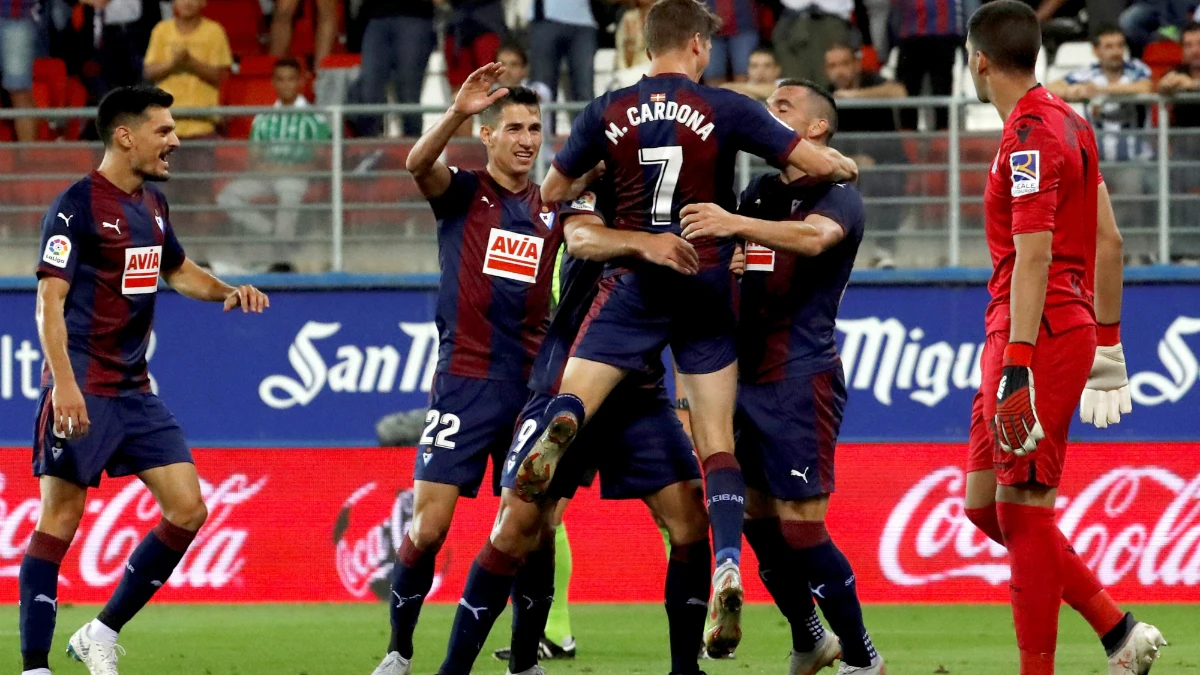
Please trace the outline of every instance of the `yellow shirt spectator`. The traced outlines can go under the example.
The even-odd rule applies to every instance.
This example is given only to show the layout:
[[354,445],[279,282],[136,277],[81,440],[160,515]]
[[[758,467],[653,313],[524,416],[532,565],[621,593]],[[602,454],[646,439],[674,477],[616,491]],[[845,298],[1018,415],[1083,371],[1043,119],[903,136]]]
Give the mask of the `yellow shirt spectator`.
[[[164,20],[153,29],[145,58],[145,65],[177,63],[176,67],[172,68],[155,84],[175,97],[175,105],[181,107],[196,107],[215,106],[219,104],[219,88],[188,68],[188,62],[197,62],[210,68],[228,68],[232,63],[232,54],[226,34],[221,25],[207,18],[200,18],[198,25],[188,32],[181,33],[176,19]],[[177,118],[177,135],[182,138],[199,136],[213,133],[216,127],[211,119],[197,118]],[[181,50],[186,50],[187,57],[180,56]]]

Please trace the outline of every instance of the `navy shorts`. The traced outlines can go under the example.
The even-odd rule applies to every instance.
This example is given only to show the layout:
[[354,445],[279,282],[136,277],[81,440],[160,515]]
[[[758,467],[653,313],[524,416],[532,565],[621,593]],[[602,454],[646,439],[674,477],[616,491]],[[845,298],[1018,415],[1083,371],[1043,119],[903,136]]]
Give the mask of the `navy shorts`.
[[478,494],[490,457],[493,465],[493,492],[499,494],[499,473],[513,436],[516,421],[528,396],[528,389],[524,382],[471,378],[437,372],[433,382],[426,424],[419,442],[413,479],[458,486],[461,496],[474,497]]
[[599,292],[577,336],[571,356],[630,370],[648,371],[660,361],[663,349],[670,345],[679,372],[690,374],[704,374],[718,371],[735,362],[737,357],[736,338],[735,286],[732,275],[726,268],[712,267],[694,276],[685,276],[665,268],[646,268],[607,277],[601,281]]
[[840,364],[834,368],[816,373],[764,384],[740,384],[734,422],[736,433],[736,457],[741,465],[747,486],[760,490],[782,500],[801,500],[833,493],[835,488],[834,460],[836,443],[846,403],[846,390],[843,370]]
[[[691,444],[664,389],[620,386],[589,421],[563,457],[549,489],[549,498],[572,498],[578,487],[590,485],[594,476],[599,473],[602,499],[638,499],[652,495],[674,483],[701,479],[700,467]],[[533,392],[523,411],[502,480],[502,487],[513,488],[517,468],[534,445],[537,423],[553,396]]]
[[79,439],[58,438],[54,433],[54,419],[51,388],[44,388],[38,404],[33,447],[33,472],[35,476],[50,475],[82,486],[99,487],[102,473],[114,478],[131,475],[150,469],[178,463],[194,463],[181,428],[173,415],[159,397],[151,393],[140,393],[124,396],[110,397],[85,394],[84,398],[90,421],[90,433]]

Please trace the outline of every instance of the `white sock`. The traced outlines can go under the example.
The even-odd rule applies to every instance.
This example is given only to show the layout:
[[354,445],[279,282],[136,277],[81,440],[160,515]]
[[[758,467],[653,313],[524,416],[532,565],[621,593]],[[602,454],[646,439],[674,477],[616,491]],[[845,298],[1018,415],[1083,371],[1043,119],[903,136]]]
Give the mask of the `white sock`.
[[118,636],[118,632],[107,626],[98,619],[94,619],[88,625],[87,634],[89,638],[110,644],[115,644]]
[[36,669],[23,671],[21,675],[52,675],[51,671],[47,668],[38,668]]

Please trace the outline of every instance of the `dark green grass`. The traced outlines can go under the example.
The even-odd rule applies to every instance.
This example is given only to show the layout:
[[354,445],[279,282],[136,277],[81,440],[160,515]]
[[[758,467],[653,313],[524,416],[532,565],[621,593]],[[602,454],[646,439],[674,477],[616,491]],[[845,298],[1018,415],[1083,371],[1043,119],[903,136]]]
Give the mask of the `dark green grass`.
[[[383,656],[388,637],[387,609],[381,605],[305,605],[151,605],[126,628],[120,640],[129,653],[121,659],[121,675],[368,675]],[[870,606],[864,611],[874,642],[887,659],[891,675],[1013,675],[1018,671],[1010,611],[1006,606],[942,606]],[[545,663],[549,674],[607,675],[664,674],[669,670],[664,612],[659,604],[636,605],[572,605],[571,616],[579,651],[575,661]],[[748,606],[743,623],[746,635],[735,660],[701,663],[710,675],[786,674],[789,645],[788,627],[772,606]],[[1171,643],[1153,675],[1200,674],[1200,606],[1156,605],[1130,608],[1139,616],[1158,625]],[[1104,653],[1087,625],[1069,610],[1064,612],[1059,641],[1058,672],[1064,675],[1106,674]],[[414,675],[434,674],[443,657],[454,606],[427,606],[417,632]],[[51,664],[56,675],[85,675],[84,667],[69,660],[63,651],[70,634],[96,614],[97,606],[62,606]],[[507,642],[509,615],[500,618],[474,673],[504,675],[505,665],[490,658],[491,650]],[[5,607],[0,633],[8,645],[7,672],[20,673],[16,606]]]

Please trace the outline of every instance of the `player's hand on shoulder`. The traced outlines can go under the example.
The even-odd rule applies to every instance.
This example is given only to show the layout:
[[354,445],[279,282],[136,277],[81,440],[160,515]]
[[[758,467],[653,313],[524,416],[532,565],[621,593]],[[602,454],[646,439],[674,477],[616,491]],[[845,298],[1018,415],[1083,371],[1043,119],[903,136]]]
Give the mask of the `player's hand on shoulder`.
[[667,267],[685,275],[692,275],[697,273],[699,269],[699,256],[692,244],[672,233],[662,233],[647,236],[639,251],[642,258],[650,263]]
[[686,205],[680,212],[682,230],[682,236],[689,241],[707,237],[717,238],[734,236],[738,234],[737,227],[737,218],[721,207],[712,203],[694,203]]
[[90,429],[90,421],[84,397],[77,383],[73,379],[61,384],[56,382],[51,394],[52,407],[54,415],[53,424],[53,431],[57,437],[69,439],[78,439],[86,435]]
[[508,92],[507,88],[500,88],[493,92],[492,89],[505,69],[500,63],[489,63],[474,71],[463,84],[455,98],[452,108],[455,112],[465,115],[470,116],[483,112],[493,103]]
[[1130,388],[1122,345],[1118,343],[1110,346],[1097,346],[1096,352],[1090,374],[1081,397],[1080,408],[1081,421],[1101,429],[1120,422],[1122,414],[1132,413],[1132,404]]
[[269,298],[267,294],[250,285],[242,285],[237,287],[226,296],[224,303],[224,311],[228,312],[241,306],[243,313],[262,313],[269,305]]

